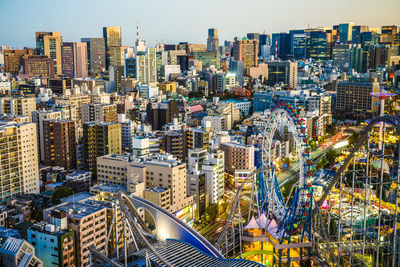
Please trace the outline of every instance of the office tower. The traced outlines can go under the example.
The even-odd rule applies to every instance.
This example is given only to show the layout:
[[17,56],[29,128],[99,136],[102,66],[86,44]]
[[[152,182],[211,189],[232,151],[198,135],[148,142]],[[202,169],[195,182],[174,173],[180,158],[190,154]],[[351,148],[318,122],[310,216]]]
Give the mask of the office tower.
[[54,61],[54,74],[59,75],[63,74],[62,73],[61,48],[61,44],[62,40],[60,32],[36,32],[36,45],[39,55],[43,56],[47,56]]
[[109,47],[109,55],[110,64],[109,66],[119,67],[120,66],[124,66],[125,62],[125,52],[127,48],[126,46],[113,46]]
[[289,33],[273,33],[272,36],[271,51],[271,55],[275,56],[275,59],[279,58],[283,60],[284,60],[288,59],[290,52],[290,43],[291,39]]
[[343,44],[351,42],[352,38],[352,34],[353,28],[355,25],[356,24],[349,22],[351,23],[343,23],[334,26],[334,29],[338,31],[339,41]]
[[155,48],[148,48],[146,53],[141,53],[137,55],[136,56],[136,78],[138,82],[149,84],[149,83],[153,83],[157,82],[156,56]]
[[136,78],[136,58],[134,57],[130,58],[126,58],[125,61],[125,74],[126,78]]
[[268,62],[268,84],[273,85],[274,85],[281,82],[285,85],[291,88],[296,88],[297,84],[297,62]]
[[257,67],[258,65],[258,40],[236,40],[233,45],[233,56],[235,60],[239,60],[243,62],[243,65],[244,71],[247,75],[249,72],[250,67]]
[[111,47],[118,47],[122,46],[121,33],[121,27],[103,27],[103,37],[105,41],[106,55],[106,64],[107,70],[110,65],[111,63]]
[[3,55],[4,53],[4,70],[5,72],[9,72],[13,74],[17,74],[22,70],[23,64],[23,59],[25,59],[34,54],[34,50],[30,48],[26,49],[8,50],[4,50]]
[[290,55],[295,59],[304,59],[306,56],[306,33],[302,30],[292,30],[289,32],[290,38]]
[[[107,208],[103,206],[97,206],[75,202],[73,203],[67,202],[47,209],[43,211],[43,218],[45,222],[53,224],[55,220],[60,221],[52,217],[54,213],[66,214],[67,220],[67,229],[72,229],[75,236],[75,252],[76,266],[90,266],[90,252],[89,247],[92,246],[97,250],[102,251],[106,245],[107,233],[108,230],[107,225],[108,220]],[[66,224],[62,216],[61,220],[62,225]],[[63,249],[72,249],[68,246],[63,246]],[[65,239],[69,243],[70,239]],[[108,255],[108,251],[106,248],[106,252]]]
[[28,121],[31,122],[32,120],[32,112],[37,110],[36,109],[36,98],[34,97],[24,97],[21,96],[17,97],[4,97],[0,98],[0,114],[8,114],[26,116],[28,117]]
[[349,63],[349,49],[350,45],[348,44],[336,44],[333,48],[332,58],[335,66],[342,67],[347,67]]
[[394,35],[398,33],[397,32],[398,27],[395,25],[392,25],[388,26],[382,26],[381,29],[381,34],[386,34],[394,36]]
[[337,93],[336,110],[337,112],[358,114],[359,116],[366,115],[372,115],[373,113],[378,111],[378,106],[379,100],[369,94],[375,92],[380,92],[379,82],[368,82],[361,80],[357,80],[355,79],[350,81],[339,81],[337,84]]
[[363,51],[363,50],[360,45],[351,45],[349,49],[349,68],[354,70],[359,73],[363,73],[367,72],[368,58],[368,51]]
[[174,118],[179,118],[179,113],[178,102],[175,100],[167,100],[169,101],[153,103],[148,103],[147,108],[146,106],[147,118],[147,122],[152,126],[152,130],[162,130],[162,127],[166,124],[172,122]]
[[0,248],[0,252],[1,262],[3,266],[18,267],[27,266],[44,267],[42,260],[35,256],[35,248],[28,242],[26,240],[10,236],[5,237]]
[[202,64],[202,69],[208,68],[212,66],[213,66],[218,69],[220,67],[220,63],[219,52],[217,51],[200,51],[198,52],[193,52],[192,54],[194,59],[201,62]]
[[50,77],[54,76],[55,72],[54,71],[54,60],[49,58],[48,56],[38,56],[34,55],[24,59],[23,58],[24,73],[33,76],[46,77]]
[[74,45],[74,66],[75,78],[86,77],[88,76],[88,67],[87,63],[88,59],[87,52],[87,44],[84,42],[75,42]]
[[40,193],[39,186],[38,153],[37,148],[36,124],[28,122],[22,123],[18,123],[11,121],[0,121],[0,136],[3,136],[0,140],[0,152],[2,155],[2,160],[0,164],[2,172],[2,179],[0,199],[2,200],[13,198],[21,194],[36,194]]
[[229,64],[229,72],[235,74],[238,82],[240,86],[242,86],[244,85],[243,76],[243,61],[237,60],[233,60],[231,57]]
[[364,32],[368,32],[370,27],[361,25],[355,25],[357,26],[353,26],[352,31],[352,36],[351,43],[354,44],[361,44],[361,34]]
[[90,122],[93,121],[116,122],[118,121],[116,104],[105,104],[97,103],[93,104],[91,103],[89,104],[84,105],[81,107],[82,117],[82,123]]
[[[111,92],[118,92],[116,93],[121,94],[121,91],[122,81],[124,78],[125,73],[124,68],[124,66],[115,66],[111,65],[109,69],[109,80],[110,82],[114,82],[115,86],[115,90],[111,90]],[[111,93],[110,92],[106,92],[109,93]]]
[[55,267],[60,266],[69,267],[76,266],[75,257],[75,232],[71,229],[67,229],[68,223],[65,211],[53,211],[50,219],[53,223],[40,222],[33,224],[27,231],[27,241],[34,246],[36,255],[44,262],[44,267]]
[[74,43],[72,42],[62,42],[61,45],[61,57],[62,71],[63,75],[67,76],[68,77],[73,78],[75,77],[74,64]]
[[315,60],[326,60],[330,58],[330,55],[328,51],[328,40],[327,33],[324,31],[312,31],[308,34],[310,35],[309,39],[310,45],[310,58],[314,59]]
[[99,74],[104,71],[106,64],[106,53],[105,42],[104,38],[82,38],[81,41],[86,43],[87,48],[88,66],[89,73],[93,75],[95,74]]
[[208,29],[207,49],[207,51],[219,51],[219,46],[218,31],[217,29],[211,28],[212,29]]
[[90,171],[96,176],[96,163],[97,157],[113,153],[117,154],[121,154],[121,126],[119,123],[107,122],[88,122],[83,124],[83,147],[84,169]]
[[247,39],[252,40],[259,40],[260,42],[260,33],[247,33]]
[[259,51],[258,55],[259,57],[263,54],[261,53],[265,46],[270,46],[271,44],[271,39],[269,34],[264,34],[264,33],[259,35]]
[[374,32],[364,32],[362,33],[361,34],[361,46],[363,50],[364,51],[368,51],[370,46],[372,45],[376,45],[378,44],[380,39],[378,34]]
[[163,136],[162,143],[162,150],[168,153],[173,155],[178,159],[182,161],[186,161],[186,141],[185,132],[181,130],[170,130],[172,131],[165,132]]
[[57,166],[62,167],[67,170],[74,169],[76,168],[77,159],[76,156],[76,143],[75,122],[71,120],[44,120],[43,123],[44,149],[44,162],[46,166]]
[[391,46],[389,45],[374,45],[369,47],[368,54],[368,69],[376,69],[382,67],[386,67],[390,68],[391,64]]

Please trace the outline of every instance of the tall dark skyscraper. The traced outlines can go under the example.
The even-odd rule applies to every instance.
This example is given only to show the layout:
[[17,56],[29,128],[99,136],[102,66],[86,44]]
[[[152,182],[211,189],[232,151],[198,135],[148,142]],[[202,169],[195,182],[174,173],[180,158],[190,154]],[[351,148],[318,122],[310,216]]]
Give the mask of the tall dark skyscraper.
[[271,54],[272,55],[277,55],[277,57],[283,60],[287,59],[290,53],[290,37],[289,33],[273,33],[272,35]]
[[218,30],[213,28],[208,30],[207,48],[208,51],[219,51],[219,47]]
[[310,58],[314,59],[315,60],[327,60],[329,57],[327,49],[327,33],[324,31],[314,31],[310,32]]
[[306,57],[306,35],[304,31],[305,30],[292,30],[289,32],[290,36],[290,52],[291,56],[295,59],[302,59]]
[[368,32],[369,28],[368,26],[358,25],[354,26],[353,25],[352,32],[352,36],[351,43],[354,44],[361,44],[361,34],[364,32]]
[[106,65],[106,58],[105,39],[103,38],[82,38],[81,40],[82,42],[86,42],[87,46],[88,68],[90,73],[93,74],[99,74],[100,72],[100,66],[101,64],[103,69],[104,69]]
[[73,42],[62,42],[61,45],[61,59],[62,69],[63,75],[65,75],[72,78],[74,77],[74,51]]

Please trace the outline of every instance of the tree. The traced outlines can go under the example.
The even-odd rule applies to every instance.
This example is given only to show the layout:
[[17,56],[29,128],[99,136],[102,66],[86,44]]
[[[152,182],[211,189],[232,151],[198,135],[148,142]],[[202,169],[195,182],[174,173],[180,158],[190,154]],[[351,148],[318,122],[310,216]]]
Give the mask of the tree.
[[73,194],[74,194],[74,190],[68,187],[57,187],[54,192],[51,197],[52,197],[52,203],[55,205],[57,205],[61,203],[61,199],[65,197],[67,197]]
[[215,203],[213,204],[208,207],[207,206],[206,213],[208,218],[206,219],[210,222],[214,221],[217,218],[218,214],[218,205],[219,204]]
[[347,146],[351,146],[357,142],[361,135],[360,133],[353,133],[352,135],[348,137],[348,141],[349,145]]
[[326,159],[328,164],[332,164],[335,163],[336,159],[336,158],[338,155],[338,153],[334,150],[332,149],[328,151],[325,156]]
[[290,159],[287,157],[286,156],[283,160],[283,163],[287,165],[287,167],[289,167],[291,163]]
[[313,151],[317,148],[317,143],[313,140],[309,142],[309,146],[312,152]]

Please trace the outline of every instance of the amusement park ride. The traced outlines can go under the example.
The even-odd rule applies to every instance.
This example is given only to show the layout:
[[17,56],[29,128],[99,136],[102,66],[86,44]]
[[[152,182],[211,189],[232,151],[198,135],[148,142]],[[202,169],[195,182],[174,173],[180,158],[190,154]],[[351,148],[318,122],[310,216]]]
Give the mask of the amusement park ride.
[[[333,177],[322,181],[314,176],[314,164],[308,144],[307,127],[298,110],[290,104],[280,104],[271,111],[265,123],[263,138],[262,163],[258,168],[256,177],[250,176],[239,186],[231,205],[229,216],[214,247],[183,223],[168,214],[153,207],[156,212],[163,212],[165,216],[171,220],[170,229],[177,225],[186,235],[175,235],[170,231],[162,237],[147,227],[136,210],[137,199],[120,193],[118,204],[135,245],[132,254],[125,245],[123,250],[125,256],[113,257],[91,249],[93,255],[109,265],[122,266],[127,262],[127,254],[151,255],[151,259],[161,266],[206,266],[192,261],[183,253],[190,265],[170,263],[179,257],[167,254],[165,247],[171,244],[170,238],[184,241],[213,258],[215,266],[260,266],[253,262],[241,260],[246,258],[268,266],[394,266],[400,265],[398,232],[400,227],[398,210],[400,174],[399,168],[400,154],[400,119],[395,116],[381,116],[374,119],[363,129],[358,140],[347,151],[347,157],[341,161]],[[298,179],[293,185],[288,196],[284,197],[276,172],[272,152],[272,144],[279,131],[288,133],[299,163]],[[240,198],[250,195],[249,213],[243,216]],[[238,258],[239,262],[226,262],[226,258]],[[165,242],[162,249],[156,242]]]

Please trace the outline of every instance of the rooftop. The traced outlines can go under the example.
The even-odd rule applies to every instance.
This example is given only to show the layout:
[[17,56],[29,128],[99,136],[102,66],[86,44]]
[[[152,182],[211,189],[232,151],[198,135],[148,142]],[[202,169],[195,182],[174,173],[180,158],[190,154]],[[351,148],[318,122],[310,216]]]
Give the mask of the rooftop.
[[50,210],[62,210],[66,211],[67,215],[67,217],[71,218],[80,219],[90,215],[98,212],[105,208],[101,207],[85,204],[78,202],[71,203],[67,202],[54,207],[47,209]]

